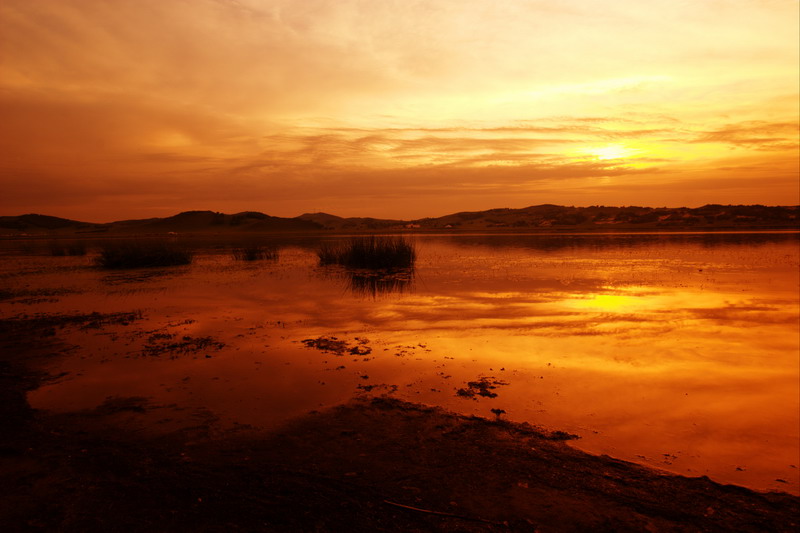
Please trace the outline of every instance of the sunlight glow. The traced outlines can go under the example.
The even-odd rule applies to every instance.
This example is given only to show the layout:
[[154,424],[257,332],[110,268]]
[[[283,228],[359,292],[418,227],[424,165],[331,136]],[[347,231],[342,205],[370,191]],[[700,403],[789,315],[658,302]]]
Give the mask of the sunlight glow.
[[593,147],[582,150],[583,153],[600,160],[624,159],[632,157],[639,153],[639,150],[628,147],[622,144],[610,144],[603,146]]
[[[101,0],[35,2],[4,0],[0,12],[4,49],[12,50],[0,62],[0,146],[14,157],[3,162],[2,214],[44,212],[77,220],[114,220],[155,216],[168,206],[176,212],[206,208],[231,212],[255,210],[292,218],[316,206],[336,215],[415,219],[455,212],[547,203],[569,205],[626,205],[780,204],[797,196],[798,33],[796,0],[720,2],[602,2],[584,0],[499,2],[489,0],[402,2],[243,0],[224,2],[115,2],[112,10]],[[116,206],[106,201],[109,193],[126,200]],[[59,194],[67,186],[75,195]]]
[[611,294],[596,294],[590,298],[573,302],[576,307],[593,308],[606,311],[619,311],[640,306],[640,299],[631,296]]

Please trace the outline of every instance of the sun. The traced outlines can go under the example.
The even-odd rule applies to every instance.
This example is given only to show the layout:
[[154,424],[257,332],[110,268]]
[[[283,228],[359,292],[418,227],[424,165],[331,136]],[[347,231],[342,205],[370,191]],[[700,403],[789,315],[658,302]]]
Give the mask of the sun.
[[576,148],[570,151],[570,155],[577,159],[585,161],[601,161],[608,162],[612,164],[623,164],[630,165],[635,164],[637,159],[642,157],[643,153],[641,149],[633,147],[628,144],[618,143],[609,143],[611,144],[592,145]]

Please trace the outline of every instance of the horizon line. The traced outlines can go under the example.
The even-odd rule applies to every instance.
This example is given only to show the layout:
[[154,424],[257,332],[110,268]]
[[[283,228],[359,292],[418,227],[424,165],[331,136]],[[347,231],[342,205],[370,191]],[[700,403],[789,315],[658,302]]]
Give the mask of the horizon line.
[[522,210],[537,207],[551,206],[555,207],[577,209],[602,208],[621,209],[628,208],[651,209],[670,209],[674,210],[683,209],[698,209],[711,206],[728,207],[755,207],[778,208],[800,208],[800,204],[769,205],[756,203],[752,204],[729,204],[707,203],[696,207],[682,206],[675,207],[665,206],[624,205],[604,205],[600,204],[584,205],[566,205],[547,203],[534,204],[516,208],[510,207],[496,207],[485,209],[456,211],[437,216],[427,216],[415,218],[384,218],[373,216],[342,216],[323,211],[307,211],[295,216],[279,216],[256,210],[246,210],[230,213],[208,209],[192,209],[180,211],[170,215],[160,216],[152,216],[140,218],[126,218],[101,222],[94,222],[86,220],[81,220],[54,215],[32,212],[13,215],[0,215],[0,218],[5,218],[29,216],[42,216],[93,224],[107,224],[128,221],[168,218],[188,213],[212,213],[232,216],[245,213],[257,213],[276,218],[294,219],[307,215],[326,215],[333,216],[343,219],[360,219],[393,220],[401,222],[410,222],[422,220],[440,218],[461,213],[477,213],[501,210]]

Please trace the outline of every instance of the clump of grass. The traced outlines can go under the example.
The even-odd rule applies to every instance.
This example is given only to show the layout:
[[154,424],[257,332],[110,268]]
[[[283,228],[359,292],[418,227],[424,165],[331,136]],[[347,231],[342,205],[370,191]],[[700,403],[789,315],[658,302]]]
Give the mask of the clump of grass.
[[342,244],[335,244],[325,243],[317,251],[321,265],[336,264],[351,268],[378,270],[387,270],[413,267],[416,259],[416,250],[414,244],[399,236],[371,236],[367,237],[355,237]]
[[322,243],[317,249],[317,254],[321,265],[326,265],[339,264],[339,260],[342,255],[343,246],[330,243]]
[[124,240],[103,242],[100,246],[100,254],[95,261],[100,267],[108,269],[121,269],[170,266],[190,264],[192,260],[192,253],[184,247],[173,241],[160,239],[152,240]]
[[277,260],[279,256],[278,248],[274,247],[255,244],[251,244],[233,249],[232,253],[234,260],[249,261],[266,260],[273,261]]
[[87,252],[86,243],[82,241],[70,241],[66,242],[52,241],[49,244],[50,255],[55,256],[84,256]]

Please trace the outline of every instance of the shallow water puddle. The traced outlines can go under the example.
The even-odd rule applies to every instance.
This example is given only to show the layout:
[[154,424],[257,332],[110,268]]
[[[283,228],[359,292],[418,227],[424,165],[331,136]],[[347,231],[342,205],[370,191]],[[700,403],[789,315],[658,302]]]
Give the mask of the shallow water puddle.
[[2,315],[142,312],[142,318],[127,325],[108,323],[97,329],[63,328],[57,335],[76,347],[54,361],[52,372],[66,375],[29,395],[35,408],[68,411],[96,408],[110,397],[147,397],[153,405],[175,405],[184,410],[169,413],[170,418],[200,411],[212,414],[221,428],[241,424],[268,428],[311,410],[343,402],[356,395],[390,395],[461,412],[528,422],[581,435],[574,446],[691,475],[702,475],[755,488],[799,492],[797,465],[799,414],[798,235],[558,236],[416,236],[419,258],[414,278],[383,282],[317,266],[312,246],[284,247],[277,262],[241,263],[222,253],[200,253],[192,265],[171,270],[109,273],[90,268],[88,258],[22,257],[3,263],[4,290],[13,296],[0,301]]

